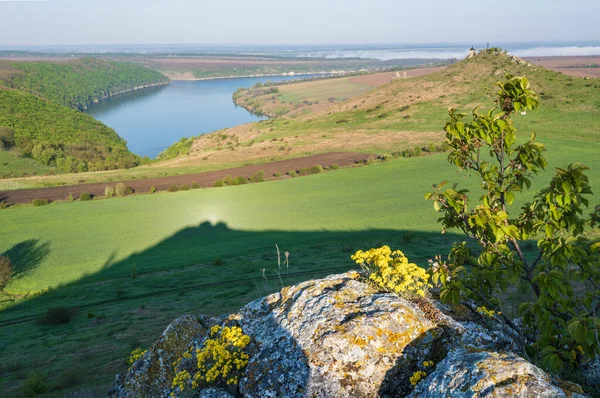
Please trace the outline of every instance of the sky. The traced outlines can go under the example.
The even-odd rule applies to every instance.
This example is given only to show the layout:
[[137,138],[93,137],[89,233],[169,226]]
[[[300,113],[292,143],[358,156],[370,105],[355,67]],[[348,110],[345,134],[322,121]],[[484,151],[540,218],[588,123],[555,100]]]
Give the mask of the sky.
[[600,0],[530,0],[526,1],[464,0],[410,0],[305,0],[295,1],[273,0],[21,0],[0,0],[0,46],[112,44],[203,44],[214,45],[343,44],[429,43],[599,41],[600,37],[599,20]]

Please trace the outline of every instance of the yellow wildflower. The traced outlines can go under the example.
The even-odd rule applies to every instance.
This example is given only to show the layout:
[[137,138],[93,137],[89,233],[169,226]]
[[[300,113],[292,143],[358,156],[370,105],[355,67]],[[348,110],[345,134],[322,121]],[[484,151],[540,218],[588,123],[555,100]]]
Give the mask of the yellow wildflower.
[[401,251],[397,250],[392,252],[389,246],[384,246],[380,248],[373,248],[366,252],[360,250],[350,257],[368,274],[368,279],[380,288],[386,291],[402,294],[425,296],[426,289],[433,286],[428,283],[430,276],[424,269],[409,261]]

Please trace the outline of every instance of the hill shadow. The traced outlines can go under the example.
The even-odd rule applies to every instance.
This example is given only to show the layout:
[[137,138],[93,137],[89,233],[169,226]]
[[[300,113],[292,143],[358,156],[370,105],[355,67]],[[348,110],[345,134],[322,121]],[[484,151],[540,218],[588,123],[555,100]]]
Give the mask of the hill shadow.
[[[141,252],[135,253],[119,260],[115,249],[96,271],[73,282],[53,287],[26,302],[28,311],[40,305],[40,312],[51,302],[53,306],[68,305],[61,303],[65,291],[72,291],[99,283],[106,284],[116,280],[121,284],[137,284],[136,278],[148,278],[154,281],[143,288],[149,296],[162,292],[175,294],[178,288],[185,289],[198,286],[223,284],[224,288],[239,283],[255,283],[261,286],[266,281],[260,271],[264,268],[267,283],[278,282],[274,285],[324,276],[328,274],[344,272],[358,267],[349,257],[357,250],[386,245],[403,251],[410,261],[425,266],[428,259],[437,254],[445,254],[453,241],[464,240],[462,236],[450,233],[443,234],[428,232],[375,229],[352,231],[280,231],[276,230],[250,231],[232,229],[223,223],[214,224],[204,222],[196,226],[187,227]],[[21,242],[5,252],[14,264],[17,278],[39,267],[50,251],[49,242],[42,243],[38,238]],[[182,270],[190,267],[204,267],[214,273],[223,272],[223,281],[207,280],[186,281],[191,285],[171,286],[169,272]],[[288,277],[286,282],[277,274],[277,257],[274,244],[280,245],[282,260],[286,251],[290,251],[291,266],[282,277]],[[79,307],[89,307],[106,303],[106,298],[99,300],[91,294],[79,300]],[[2,312],[4,320],[8,314],[18,314],[20,303]],[[121,294],[118,300],[127,300],[128,294]]]
[[[461,235],[389,229],[370,229],[351,231],[282,231],[278,230],[248,231],[230,228],[224,223],[213,224],[206,222],[194,226],[186,227],[142,251],[120,259],[115,247],[98,266],[97,271],[72,282],[33,295],[0,312],[0,340],[6,339],[12,343],[0,349],[5,355],[23,357],[24,353],[14,351],[22,343],[17,339],[24,327],[28,334],[24,338],[29,351],[37,353],[44,350],[49,336],[67,333],[72,336],[93,330],[99,340],[88,344],[109,346],[115,339],[115,322],[122,320],[135,326],[136,331],[140,325],[128,319],[143,311],[144,305],[152,308],[152,315],[144,322],[152,322],[152,318],[167,319],[163,324],[142,323],[145,339],[156,340],[171,321],[186,313],[213,315],[232,312],[254,299],[279,290],[281,286],[348,271],[358,267],[349,257],[357,250],[386,245],[403,251],[412,262],[425,266],[428,258],[447,251],[451,242],[464,239]],[[29,239],[16,245],[6,253],[13,257],[23,275],[41,264],[50,251],[49,244]],[[47,309],[56,307],[67,307],[76,311],[76,319],[64,327],[42,326],[36,323]],[[93,357],[88,357],[89,372],[110,373],[110,380],[124,367],[107,367],[106,361],[94,361]],[[66,338],[56,342],[52,351],[67,358],[73,347]],[[288,250],[291,265],[278,271],[275,244],[279,245],[282,258]],[[122,348],[128,342],[122,340],[113,346]],[[111,358],[119,358],[124,354],[115,351]],[[66,366],[78,366],[65,359]],[[103,358],[100,350],[92,355]],[[100,318],[106,311],[109,319]]]

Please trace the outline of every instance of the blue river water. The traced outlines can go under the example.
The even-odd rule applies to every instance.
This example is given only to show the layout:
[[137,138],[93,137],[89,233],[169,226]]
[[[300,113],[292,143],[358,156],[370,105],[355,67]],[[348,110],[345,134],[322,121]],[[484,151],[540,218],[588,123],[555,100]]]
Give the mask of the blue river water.
[[119,95],[88,108],[87,113],[112,128],[127,141],[129,149],[136,154],[153,158],[169,146],[184,137],[189,137],[207,133],[220,129],[263,119],[234,104],[231,96],[238,88],[249,87],[259,82],[299,79],[299,76],[272,76],[194,81],[174,81],[167,85],[147,88],[133,92]]

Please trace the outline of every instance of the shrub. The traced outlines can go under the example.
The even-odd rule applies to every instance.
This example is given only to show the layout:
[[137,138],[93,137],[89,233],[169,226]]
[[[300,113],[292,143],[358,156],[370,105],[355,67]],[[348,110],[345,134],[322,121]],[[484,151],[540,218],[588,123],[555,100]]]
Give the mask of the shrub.
[[24,395],[29,396],[33,396],[46,393],[51,389],[47,381],[46,376],[38,372],[36,372],[29,375],[25,380],[23,384],[23,391]]
[[175,192],[179,191],[179,187],[176,185],[172,185],[168,188],[168,192]]
[[50,203],[48,199],[44,199],[38,198],[32,201],[33,206],[44,206],[49,204]]
[[392,159],[392,155],[388,153],[385,153],[381,155],[380,154],[379,159],[383,161],[387,161],[391,159]]
[[13,267],[9,257],[0,255],[0,291],[3,290],[6,285],[12,277],[14,273]]
[[110,186],[106,186],[104,190],[104,196],[108,197],[112,197],[116,196],[116,192],[114,188]]
[[213,187],[223,187],[223,183],[222,180],[218,179],[220,180],[216,180],[213,185],[215,186]]
[[401,251],[396,251],[392,252],[389,246],[382,246],[381,248],[371,249],[366,252],[359,250],[351,257],[364,271],[369,281],[376,285],[380,289],[408,297],[415,296],[425,296],[425,291],[431,286],[429,283],[429,275],[425,269],[419,267],[415,264],[407,262],[408,260]]
[[263,182],[265,181],[264,176],[264,171],[259,171],[250,177],[250,182],[254,183],[259,182]]
[[15,136],[14,131],[10,129],[7,127],[0,126],[0,150],[5,149],[9,149],[13,146],[15,145]]
[[429,143],[428,146],[428,151],[431,153],[435,153],[437,149],[435,144],[433,143]]
[[210,333],[210,338],[205,341],[202,347],[195,350],[196,359],[191,367],[187,366],[186,369],[177,371],[177,368],[183,359],[190,359],[194,352],[192,348],[185,352],[181,358],[174,365],[176,374],[172,382],[172,387],[175,395],[180,396],[182,392],[188,389],[195,389],[202,385],[222,385],[233,386],[236,390],[240,378],[243,374],[250,358],[247,352],[247,348],[250,343],[250,336],[246,335],[240,327],[236,326],[228,327],[212,326]]
[[192,182],[190,186],[191,189],[199,189],[200,187],[200,185],[198,183],[194,182]]
[[295,170],[290,170],[287,174],[291,177],[297,177],[298,174],[297,173]]
[[72,202],[73,201],[75,200],[72,193],[69,193],[68,199],[67,200]]
[[85,192],[80,194],[79,199],[81,201],[89,201],[93,199],[93,196],[89,193],[88,193]]
[[74,310],[62,306],[60,307],[49,308],[46,312],[40,319],[40,324],[47,325],[56,325],[65,324],[70,322],[74,314]]
[[375,163],[375,157],[371,155],[372,156],[369,156],[365,162],[365,164],[369,165]]
[[231,175],[226,175],[222,180],[224,186],[230,186],[235,185],[235,181]]
[[3,209],[7,208],[10,206],[4,201],[0,201],[0,210]]
[[337,164],[332,164],[330,167],[331,170],[337,170],[339,167],[339,165]]
[[132,187],[128,186],[123,183],[117,183],[115,187],[115,192],[117,196],[121,197],[126,196],[133,193],[134,191]]
[[235,179],[235,185],[240,185],[247,184],[248,182],[248,180],[244,177],[242,176],[240,176]]
[[[546,168],[547,162],[543,154],[546,146],[536,141],[535,133],[526,141],[518,139],[511,116],[517,112],[524,114],[539,107],[539,101],[526,78],[507,76],[506,80],[498,83],[500,88],[496,103],[500,106],[482,114],[474,110],[472,119],[465,120],[466,115],[449,109],[449,120],[444,127],[447,142],[452,149],[447,159],[461,170],[476,175],[482,186],[473,203],[468,190],[458,188],[456,184],[444,190],[445,181],[435,186],[425,198],[433,201],[443,230],[457,228],[480,246],[473,252],[465,242],[456,242],[450,250],[447,263],[439,255],[431,265],[432,282],[440,287],[440,297],[444,302],[458,303],[463,298],[473,300],[485,314],[499,314],[514,331],[520,335],[527,353],[544,367],[556,371],[571,372],[587,361],[594,359],[600,351],[600,342],[597,336],[600,320],[596,307],[600,299],[600,269],[598,265],[600,238],[585,233],[600,224],[600,205],[587,216],[583,213],[590,202],[586,196],[592,193],[585,167],[577,162],[563,168],[557,168],[548,186],[531,196],[531,202],[518,206],[521,210],[511,211],[517,194],[530,189],[532,178]],[[510,296],[517,280],[529,296],[518,308],[523,327],[516,327],[512,319],[502,310],[503,298]],[[537,254],[531,258],[522,254],[523,240],[537,239]],[[494,154],[490,157],[478,157],[479,152]]]
[[190,189],[190,186],[186,184],[182,184],[179,186],[179,190],[182,191],[186,191]]
[[281,172],[276,172],[272,175],[277,178],[277,177],[281,177],[282,173],[281,175]]
[[151,186],[149,192],[152,194],[158,191],[156,187],[155,186]]
[[323,171],[323,167],[320,165],[314,165],[316,166],[312,166],[310,170],[311,174],[318,174],[322,172]]
[[422,149],[420,148],[421,147],[415,146],[413,150],[414,156],[419,156],[421,155]]
[[309,168],[300,168],[300,170],[298,172],[299,175],[302,176],[310,175],[311,173],[311,169]]

